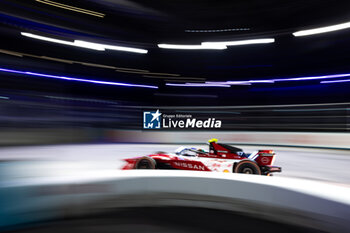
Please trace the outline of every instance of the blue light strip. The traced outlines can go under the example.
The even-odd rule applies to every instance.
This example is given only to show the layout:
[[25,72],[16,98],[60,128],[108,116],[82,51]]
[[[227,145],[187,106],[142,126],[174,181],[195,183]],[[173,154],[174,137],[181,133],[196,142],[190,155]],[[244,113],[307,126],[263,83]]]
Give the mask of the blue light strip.
[[319,76],[303,77],[292,78],[280,79],[272,79],[272,81],[299,81],[314,80],[329,79],[333,78],[350,77],[350,74],[336,74],[332,75],[327,75]]
[[[220,86],[224,87],[238,85],[249,85],[257,83],[268,83],[272,84],[278,82],[304,81],[316,80],[331,79],[339,78],[350,77],[349,73],[345,74],[335,74],[331,75],[313,76],[298,77],[290,78],[285,78],[260,80],[238,81],[220,81],[222,82],[209,81],[199,85],[200,84],[192,83],[178,84],[170,83],[166,83],[167,86],[174,86],[195,87],[203,87]],[[350,82],[350,78],[345,80],[341,80],[321,81],[320,83],[322,84],[329,83]]]
[[334,83],[349,82],[350,82],[350,79],[347,79],[343,80],[336,80],[326,81],[322,81],[320,82],[321,84]]
[[106,85],[121,86],[136,87],[145,88],[149,88],[158,89],[158,86],[145,85],[137,84],[122,83],[116,82],[104,81],[85,79],[77,78],[61,76],[52,75],[26,71],[12,70],[10,69],[0,68],[0,72],[4,72],[17,74],[34,76],[41,77],[56,79],[72,81],[82,82],[98,84]]
[[[243,82],[256,83],[272,83],[276,82],[295,81],[302,81],[315,80],[330,79],[335,78],[350,77],[350,74],[335,74],[331,75],[313,76],[298,77],[292,78],[285,78],[273,79],[259,80],[241,81],[229,81],[219,83],[221,84],[226,84],[233,83],[231,84]],[[211,83],[213,83],[212,81]]]

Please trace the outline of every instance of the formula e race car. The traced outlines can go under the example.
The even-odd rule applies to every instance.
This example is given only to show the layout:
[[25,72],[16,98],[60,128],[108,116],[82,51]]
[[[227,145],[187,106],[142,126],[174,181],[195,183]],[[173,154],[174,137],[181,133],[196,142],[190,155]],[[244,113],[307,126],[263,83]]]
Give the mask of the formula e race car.
[[273,150],[259,150],[249,154],[244,153],[242,149],[225,144],[217,143],[218,139],[212,139],[208,141],[209,145],[209,152],[202,149],[182,147],[179,148],[173,153],[158,152],[147,156],[125,159],[127,163],[122,169],[124,170],[135,169],[179,169],[184,170],[207,171],[227,172],[265,175],[269,176],[274,172],[281,172],[281,167],[273,166],[275,158],[275,154]]

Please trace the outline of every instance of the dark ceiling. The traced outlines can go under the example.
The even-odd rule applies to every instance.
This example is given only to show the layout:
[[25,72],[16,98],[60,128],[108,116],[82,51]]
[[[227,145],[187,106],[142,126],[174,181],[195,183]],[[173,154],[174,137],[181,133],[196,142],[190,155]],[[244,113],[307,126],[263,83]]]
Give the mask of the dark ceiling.
[[[349,20],[349,13],[350,5],[349,1],[322,0],[241,0],[231,1],[223,0],[219,1],[211,0],[192,1],[184,0],[95,0],[77,0],[73,1],[61,0],[57,2],[76,6],[105,14],[104,19],[55,7],[32,0],[1,0],[1,13],[56,27],[49,29],[38,25],[36,29],[56,34],[61,33],[67,36],[84,37],[109,40],[121,43],[137,44],[151,48],[158,43],[196,43],[207,40],[220,40],[266,36],[285,35],[298,29],[306,27],[313,27],[325,24],[333,24]],[[211,30],[227,29],[250,29],[215,33],[188,32],[188,30]],[[58,28],[67,30],[66,34]],[[27,30],[34,29],[32,24]]]
[[[82,77],[96,77],[100,80],[159,85],[156,96],[161,96],[165,93],[179,93],[184,88],[173,88],[165,86],[165,82],[215,81],[240,80],[329,74],[350,72],[350,30],[346,30],[302,38],[293,37],[292,33],[299,30],[341,23],[350,21],[350,1],[318,0],[240,0],[232,1],[204,0],[200,1],[178,0],[57,0],[57,2],[106,14],[103,18],[59,8],[33,0],[0,0],[0,21],[1,49],[6,51],[0,54],[1,67],[8,68]],[[88,41],[148,49],[148,54],[137,54],[115,51],[102,52],[66,46],[23,37],[19,32],[26,32],[69,40],[80,39]],[[159,49],[157,43],[192,44],[199,44],[204,41],[223,41],[274,37],[277,41],[273,44],[253,45],[230,47],[225,50],[212,50],[190,51]],[[49,91],[47,81],[31,85],[24,78],[13,81],[4,76],[4,87],[23,86],[34,89],[41,87]],[[151,72],[179,74],[179,77],[156,74],[152,77],[146,77],[138,72],[123,72],[97,66],[101,65],[144,70]],[[110,98],[116,93],[109,88],[103,89],[88,88],[87,94],[105,95]],[[235,93],[244,94],[250,87],[233,87]],[[43,59],[42,56],[78,62],[73,63]],[[130,97],[128,90],[118,90],[119,96]],[[77,85],[70,88],[77,92],[82,88]],[[221,90],[213,89],[208,92],[220,94]],[[225,90],[225,98],[231,95],[231,90]],[[8,53],[19,52],[24,56],[15,56]],[[92,63],[96,66],[87,66],[81,63]],[[198,94],[204,91],[194,90]],[[56,81],[60,85],[66,85]]]

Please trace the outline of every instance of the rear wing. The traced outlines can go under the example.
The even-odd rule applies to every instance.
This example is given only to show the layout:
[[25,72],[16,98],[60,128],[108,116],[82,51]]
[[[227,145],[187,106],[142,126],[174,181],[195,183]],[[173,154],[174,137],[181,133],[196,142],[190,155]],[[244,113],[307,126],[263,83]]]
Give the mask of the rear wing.
[[248,158],[257,162],[259,166],[273,165],[275,158],[275,152],[272,150],[257,150],[259,151],[254,151],[254,152],[250,154]]

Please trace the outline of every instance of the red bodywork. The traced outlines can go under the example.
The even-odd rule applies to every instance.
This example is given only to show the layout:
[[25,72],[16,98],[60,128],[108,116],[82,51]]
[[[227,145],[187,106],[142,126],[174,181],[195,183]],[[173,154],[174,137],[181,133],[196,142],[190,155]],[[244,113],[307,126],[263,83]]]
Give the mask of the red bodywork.
[[[147,155],[147,157],[152,158],[155,162],[156,160],[157,168],[170,169],[192,170],[207,171],[211,171],[211,169],[210,169],[201,162],[199,161],[195,161],[189,158],[181,158],[178,156],[163,153],[159,153],[155,154]],[[145,157],[135,157],[137,158],[126,159],[124,160],[128,163],[122,168],[124,170],[135,169],[136,164],[139,160],[140,159]]]
[[209,147],[209,152],[207,153],[199,150],[195,151],[196,155],[195,157],[190,157],[164,153],[158,153],[136,158],[124,159],[127,163],[122,169],[124,170],[135,169],[138,162],[142,159],[149,159],[154,162],[155,166],[154,168],[161,169],[178,169],[185,170],[208,171],[213,171],[234,172],[236,164],[244,161],[256,164],[259,168],[261,172],[260,173],[264,175],[268,175],[273,172],[281,172],[281,168],[273,165],[275,154],[273,150],[259,150],[258,152],[248,155],[245,154],[241,149],[224,144],[214,142],[210,142]]

